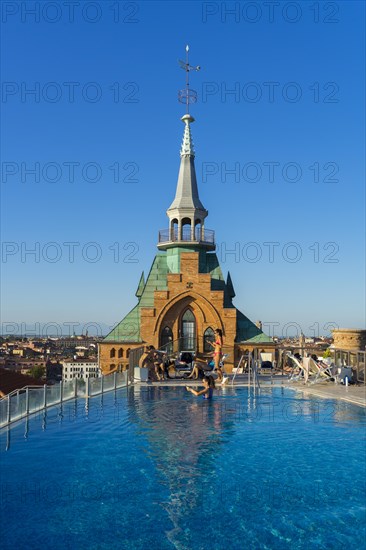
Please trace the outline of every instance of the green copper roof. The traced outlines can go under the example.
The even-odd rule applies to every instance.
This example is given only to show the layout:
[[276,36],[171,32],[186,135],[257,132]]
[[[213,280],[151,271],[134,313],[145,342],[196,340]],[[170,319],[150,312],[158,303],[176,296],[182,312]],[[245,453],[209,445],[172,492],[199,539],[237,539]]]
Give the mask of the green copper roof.
[[135,294],[136,297],[141,297],[145,284],[144,272],[142,272],[139,283],[137,290]]
[[[268,336],[264,333],[261,333],[249,339],[245,340],[245,342],[246,343],[250,344],[261,343],[273,343],[273,342],[272,338]],[[241,342],[241,343],[245,343],[243,342]]]
[[260,329],[241,312],[237,309],[237,329],[236,342],[245,343],[257,343],[272,342],[272,339],[267,335]]
[[119,342],[142,342],[140,331],[140,307],[152,307],[154,303],[154,290],[167,290],[167,271],[166,254],[156,254],[147,279],[144,284],[144,276],[142,273],[136,295],[139,299],[138,303],[105,338],[104,341]]
[[104,339],[104,341],[117,342],[142,342],[140,335],[140,310],[139,305],[136,305],[124,318]]

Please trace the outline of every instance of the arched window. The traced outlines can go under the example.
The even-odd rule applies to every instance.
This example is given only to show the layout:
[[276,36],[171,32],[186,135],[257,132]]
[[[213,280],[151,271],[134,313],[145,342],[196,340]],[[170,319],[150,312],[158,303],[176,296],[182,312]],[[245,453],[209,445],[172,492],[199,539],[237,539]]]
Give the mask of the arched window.
[[182,221],[181,225],[182,227],[181,232],[182,230],[182,239],[180,240],[186,241],[190,241],[192,240],[191,231],[191,219],[189,218],[183,218]]
[[114,349],[113,347],[110,351],[110,358],[114,358],[116,353],[115,347]]
[[165,326],[161,332],[160,341],[160,347],[167,351],[168,353],[172,353],[172,349],[173,335],[172,330],[169,326]]
[[178,221],[177,219],[173,219],[172,221],[171,219],[170,231],[171,229],[170,240],[173,241],[177,241],[178,239]]
[[120,348],[118,351],[118,358],[122,358],[123,356],[123,348]]
[[203,351],[205,352],[209,352],[213,351],[214,348],[210,345],[210,342],[214,342],[215,338],[214,330],[210,327],[209,326],[204,333],[203,346]]
[[181,320],[181,333],[182,337],[181,344],[181,350],[191,351],[195,350],[196,346],[196,321],[193,312],[188,308],[184,313]]
[[130,350],[131,351],[129,347],[126,351],[126,358],[129,358],[130,354]]

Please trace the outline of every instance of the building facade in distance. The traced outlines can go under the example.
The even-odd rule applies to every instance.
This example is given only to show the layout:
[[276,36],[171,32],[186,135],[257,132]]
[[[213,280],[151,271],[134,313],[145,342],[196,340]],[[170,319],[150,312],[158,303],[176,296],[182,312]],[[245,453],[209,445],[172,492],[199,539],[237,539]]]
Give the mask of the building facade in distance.
[[85,359],[70,359],[62,362],[62,380],[67,381],[71,380],[75,378],[82,379],[92,378],[96,378],[101,376],[101,372],[97,361],[92,361]]
[[127,368],[130,350],[149,343],[159,350],[171,342],[173,349],[194,350],[199,357],[213,351],[208,342],[213,340],[214,329],[222,329],[224,342],[223,352],[230,354],[226,363],[231,369],[238,361],[243,352],[256,350],[274,353],[275,343],[262,330],[260,323],[255,324],[232,304],[235,293],[229,272],[225,280],[215,250],[215,234],[205,224],[208,213],[199,198],[194,159],[195,155],[191,134],[191,124],[195,121],[188,113],[182,117],[184,132],[180,156],[180,166],[175,197],[167,212],[169,223],[168,228],[159,232],[158,250],[146,279],[142,273],[136,293],[138,303],[99,344],[99,362],[103,375]]

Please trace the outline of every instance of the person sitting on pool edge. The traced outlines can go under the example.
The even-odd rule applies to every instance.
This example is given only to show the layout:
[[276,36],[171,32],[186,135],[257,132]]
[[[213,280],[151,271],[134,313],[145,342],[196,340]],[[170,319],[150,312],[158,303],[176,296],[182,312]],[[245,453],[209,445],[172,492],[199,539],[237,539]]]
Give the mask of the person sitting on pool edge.
[[[212,377],[215,371],[215,365],[214,360],[209,358],[205,361],[196,358],[193,364],[193,368],[191,374],[186,378],[196,380],[202,377],[202,374],[207,375]],[[228,376],[222,376],[221,381],[219,374],[217,382],[222,385],[224,385],[228,382],[229,378]],[[220,371],[222,375],[221,365]]]
[[212,399],[213,393],[214,388],[215,390],[215,384],[214,379],[210,376],[204,376],[203,380],[204,389],[200,391],[197,391],[192,388],[188,386],[186,386],[186,390],[196,396],[201,396],[201,395],[206,399]]
[[165,378],[164,356],[161,352],[158,351],[153,348],[151,351],[152,351],[153,362],[154,364],[156,377],[157,377],[159,381],[164,380]]
[[186,377],[188,378],[186,379],[190,379],[197,380],[202,374],[210,373],[210,376],[214,369],[214,364],[212,358],[210,358],[205,361],[199,359],[195,359],[193,365],[192,371],[190,375]]
[[144,352],[140,358],[139,361],[139,367],[142,368],[147,368],[148,370],[148,379],[152,381],[153,381],[157,378],[156,369],[156,368],[154,364],[153,352],[155,348],[151,345],[146,345],[145,348]]

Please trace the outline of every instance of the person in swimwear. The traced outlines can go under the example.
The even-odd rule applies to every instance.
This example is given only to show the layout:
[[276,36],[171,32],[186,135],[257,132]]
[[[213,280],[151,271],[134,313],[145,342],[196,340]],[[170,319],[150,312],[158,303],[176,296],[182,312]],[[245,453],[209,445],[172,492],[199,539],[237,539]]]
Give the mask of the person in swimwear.
[[203,374],[213,373],[215,369],[214,370],[214,366],[213,359],[209,359],[206,361],[204,361],[196,358],[193,364],[193,368],[191,374],[186,378],[188,379],[192,379],[196,380]]
[[223,373],[220,366],[220,363],[222,355],[223,338],[221,329],[217,328],[215,331],[215,342],[210,342],[210,344],[214,349],[213,357],[215,364],[215,370],[217,371],[218,377],[218,382],[222,384],[223,378]]
[[214,388],[215,390],[215,384],[214,379],[210,376],[204,376],[203,381],[204,389],[200,391],[197,391],[192,388],[188,386],[186,386],[186,390],[196,396],[201,396],[201,395],[206,399],[212,399],[213,393]]
[[158,379],[160,381],[165,379],[165,375],[164,358],[162,353],[158,351],[153,349],[152,351],[153,355],[153,360],[155,371],[156,376]]

